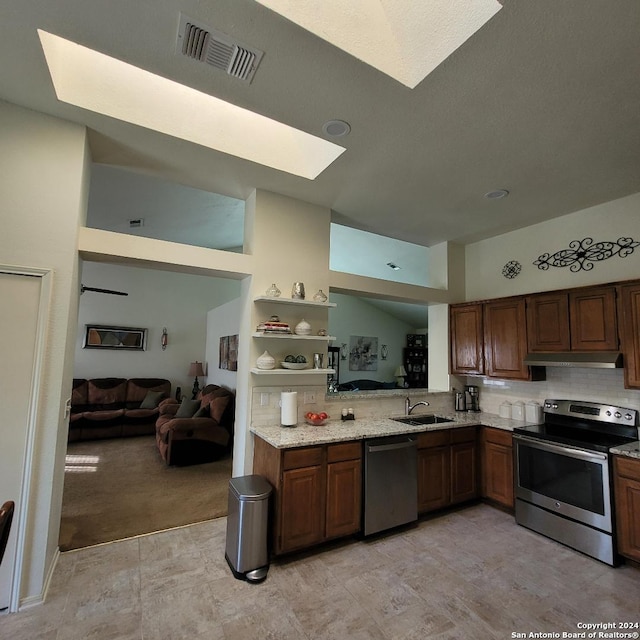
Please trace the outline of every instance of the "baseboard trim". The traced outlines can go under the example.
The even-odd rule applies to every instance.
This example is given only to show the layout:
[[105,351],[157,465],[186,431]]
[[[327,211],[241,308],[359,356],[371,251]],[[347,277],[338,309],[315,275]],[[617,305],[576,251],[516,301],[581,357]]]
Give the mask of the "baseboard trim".
[[38,594],[26,597],[20,600],[19,605],[19,611],[21,611],[43,604],[46,599],[60,555],[60,551],[57,547],[46,575],[42,591]]

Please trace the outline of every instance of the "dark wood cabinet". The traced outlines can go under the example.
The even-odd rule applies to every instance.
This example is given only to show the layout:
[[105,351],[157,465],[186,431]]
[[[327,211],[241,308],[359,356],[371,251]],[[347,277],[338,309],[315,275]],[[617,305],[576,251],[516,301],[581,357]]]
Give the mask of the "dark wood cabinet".
[[640,460],[628,458],[621,456],[614,456],[614,487],[616,508],[617,536],[618,551],[621,555],[640,563]]
[[484,360],[483,306],[480,302],[472,304],[450,305],[450,343],[451,373],[461,375],[477,375],[485,373]]
[[481,441],[482,486],[481,493],[482,497],[510,509],[514,509],[513,451],[512,436],[511,432],[489,427],[482,427]]
[[618,311],[620,322],[621,349],[623,354],[625,387],[639,389],[640,385],[640,281],[619,286],[618,292]]
[[484,333],[485,371],[486,375],[497,378],[527,380],[531,379],[531,369],[523,364],[527,349],[526,305],[524,297],[518,297],[491,301],[484,304]]
[[360,442],[342,444],[329,445],[327,449],[327,485],[325,539],[349,535],[359,531],[361,519],[362,477],[361,446]]
[[418,434],[418,512],[424,513],[476,498],[478,491],[476,433],[476,427],[463,428],[429,432]]
[[619,345],[618,340],[615,287],[594,287],[569,291],[569,308],[571,343],[571,349],[579,351],[616,351]]
[[531,295],[526,298],[527,328],[528,350],[532,352],[562,352],[569,351],[571,347],[569,316],[569,298],[566,292]]
[[310,547],[326,540],[355,533],[360,529],[362,481],[362,446],[360,441],[290,449],[276,449],[257,436],[255,440],[253,472],[265,477],[274,486],[272,529],[272,546],[275,554],[281,554]]

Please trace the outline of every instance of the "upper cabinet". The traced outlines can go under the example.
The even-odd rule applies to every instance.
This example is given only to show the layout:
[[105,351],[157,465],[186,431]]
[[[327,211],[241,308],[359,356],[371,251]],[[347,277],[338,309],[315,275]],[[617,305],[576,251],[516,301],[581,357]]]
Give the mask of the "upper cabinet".
[[625,388],[640,388],[640,282],[636,282],[619,286],[619,308],[621,343],[621,347],[623,355]]
[[562,352],[570,350],[569,302],[567,292],[560,293],[531,295],[526,298],[527,316],[528,350],[532,352]]
[[616,309],[616,294],[615,287],[611,286],[576,290],[569,293],[570,324],[571,332],[571,349],[581,351],[615,351],[619,348]]
[[450,339],[451,361],[451,373],[461,375],[478,375],[484,373],[484,362],[483,345],[484,341],[483,328],[483,306],[480,302],[471,304],[450,305]]
[[529,367],[523,364],[527,349],[526,307],[524,297],[495,300],[484,304],[484,334],[485,372],[488,376],[500,378],[527,380],[531,379]]
[[615,286],[582,288],[570,291],[538,294],[526,296],[527,316],[528,350],[532,352],[596,351],[616,351],[618,347],[618,335],[616,317],[616,297]]

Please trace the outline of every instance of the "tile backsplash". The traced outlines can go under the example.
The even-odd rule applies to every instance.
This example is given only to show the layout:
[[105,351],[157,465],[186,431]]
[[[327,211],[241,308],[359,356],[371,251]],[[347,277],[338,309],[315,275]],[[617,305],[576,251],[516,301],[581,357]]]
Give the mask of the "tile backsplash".
[[505,401],[511,402],[522,401],[536,401],[541,403],[547,398],[581,400],[606,403],[640,410],[640,391],[624,389],[623,369],[554,368],[546,367],[546,381],[530,382],[495,380],[484,378],[468,378],[466,383],[479,385],[480,391],[480,406],[482,410],[491,413],[498,413],[500,404]]

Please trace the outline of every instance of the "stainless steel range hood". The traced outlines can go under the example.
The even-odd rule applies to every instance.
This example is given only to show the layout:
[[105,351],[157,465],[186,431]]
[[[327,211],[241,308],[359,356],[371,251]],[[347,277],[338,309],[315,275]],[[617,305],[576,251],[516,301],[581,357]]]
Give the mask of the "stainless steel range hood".
[[531,353],[527,354],[524,360],[524,364],[530,366],[566,367],[575,368],[607,368],[609,369],[622,367],[622,353],[615,351],[600,352],[564,352],[542,353]]

